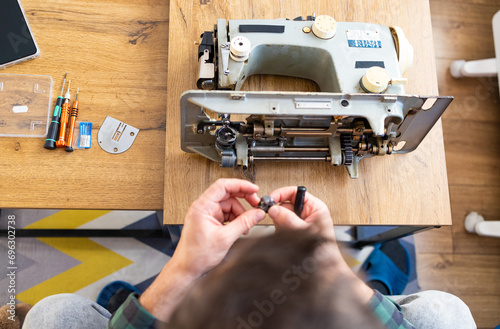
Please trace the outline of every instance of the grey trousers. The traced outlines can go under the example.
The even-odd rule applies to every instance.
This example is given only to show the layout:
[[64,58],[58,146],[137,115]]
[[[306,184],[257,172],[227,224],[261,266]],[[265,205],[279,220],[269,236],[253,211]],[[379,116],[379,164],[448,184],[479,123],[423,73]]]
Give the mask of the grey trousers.
[[[59,294],[42,299],[28,312],[22,329],[70,329],[74,328],[101,329],[106,329],[111,314],[99,305],[83,297],[73,294]],[[418,329],[468,329],[477,328],[470,311],[466,304],[456,296],[443,292],[429,290],[406,296],[389,296],[395,301],[402,306],[406,319]]]
[[405,296],[388,296],[393,300],[399,304],[402,308],[406,319],[418,329],[436,329],[443,328],[472,329],[477,327],[468,306],[459,298],[451,294],[442,291],[428,290]]

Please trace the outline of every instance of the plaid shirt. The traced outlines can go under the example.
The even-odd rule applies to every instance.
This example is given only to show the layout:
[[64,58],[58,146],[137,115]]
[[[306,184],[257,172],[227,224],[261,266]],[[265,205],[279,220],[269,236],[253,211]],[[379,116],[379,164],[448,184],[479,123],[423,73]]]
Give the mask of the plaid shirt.
[[158,320],[142,307],[138,300],[139,294],[135,293],[131,293],[126,300],[113,315],[108,324],[108,329],[137,329],[141,328],[148,329],[162,328],[162,323]]
[[379,318],[382,323],[386,327],[390,329],[414,329],[414,326],[404,318],[404,315],[401,306],[376,290],[374,289],[375,293],[370,301],[370,305],[374,311],[374,314]]
[[[110,320],[108,325],[108,329],[140,329],[167,328],[166,324],[161,322],[155,318],[141,306],[137,299],[140,295],[132,293],[122,305],[114,314]],[[386,297],[376,290],[375,293],[370,301],[370,305],[374,311],[374,313],[387,328],[392,329],[414,329],[413,325],[408,322],[404,317],[402,309],[397,303]]]

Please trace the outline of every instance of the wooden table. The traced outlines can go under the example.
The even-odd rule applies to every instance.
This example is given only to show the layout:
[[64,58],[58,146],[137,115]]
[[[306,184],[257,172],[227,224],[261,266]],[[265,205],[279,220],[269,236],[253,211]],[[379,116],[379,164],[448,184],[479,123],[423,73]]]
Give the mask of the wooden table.
[[[146,209],[150,210],[163,209],[165,134],[165,109],[166,105],[169,2],[164,0],[135,1],[131,0],[110,1],[98,0],[87,1],[23,0],[23,5],[33,32],[41,50],[41,56],[37,59],[7,68],[0,73],[49,75],[53,77],[53,102],[60,92],[65,72],[72,81],[71,88],[73,99],[79,86],[80,115],[79,120],[93,122],[92,147],[88,150],[75,150],[71,155],[60,148],[52,151],[43,148],[44,138],[0,138],[0,208]],[[124,153],[115,156],[105,152],[96,144],[97,133],[103,121],[109,115],[141,130],[132,147]]]
[[[196,42],[203,31],[212,29],[217,18],[236,19],[258,19],[293,18],[299,16],[327,14],[339,21],[365,22],[402,27],[415,50],[415,60],[413,66],[406,75],[408,79],[407,90],[408,94],[434,95],[438,94],[429,7],[428,0],[380,1],[347,1],[251,0],[232,2],[216,0],[171,1],[170,14],[166,152],[165,161],[165,192],[164,223],[182,223],[184,214],[189,205],[215,180],[222,177],[237,177],[250,180],[258,184],[262,195],[282,186],[295,185],[305,185],[310,192],[324,200],[330,208],[335,224],[352,225],[451,225],[451,219],[441,124],[437,124],[415,152],[405,155],[395,155],[361,160],[358,180],[350,179],[344,167],[332,167],[325,163],[258,163],[250,170],[245,171],[223,168],[199,155],[183,153],[180,148],[180,114],[179,99],[182,92],[196,88],[197,52]],[[270,79],[266,77],[256,77],[243,89],[250,90],[299,90],[303,87],[310,88],[310,84],[294,79]]]
[[[237,177],[250,179],[260,185],[263,194],[285,185],[304,185],[329,205],[336,224],[435,225],[450,225],[451,221],[441,125],[437,124],[416,152],[408,154],[367,159],[360,163],[360,179],[352,181],[343,167],[335,168],[323,163],[302,163],[258,164],[250,171],[244,172],[222,168],[200,156],[187,154],[180,150],[179,105],[180,93],[195,88],[197,63],[195,43],[203,31],[212,29],[217,19],[273,18],[328,14],[340,21],[355,21],[401,26],[415,49],[415,64],[408,74],[407,93],[436,95],[437,89],[428,1],[330,1],[223,1],[199,0],[190,2],[157,0],[138,1],[126,0],[59,1],[23,0],[23,5],[41,51],[41,58],[5,69],[0,73],[49,75],[54,78],[53,99],[59,93],[65,71],[72,80],[72,95],[79,86],[81,107],[79,120],[94,122],[93,142],[91,150],[77,150],[70,155],[60,149],[53,151],[43,149],[43,138],[0,138],[0,208],[153,209],[165,209],[165,224],[182,223],[184,214],[192,201],[219,177]],[[107,115],[141,129],[133,146],[123,154],[113,155],[104,152],[96,143],[97,131]],[[245,89],[250,90],[309,90],[315,87],[309,83],[295,79],[270,79],[266,77],[252,77]]]

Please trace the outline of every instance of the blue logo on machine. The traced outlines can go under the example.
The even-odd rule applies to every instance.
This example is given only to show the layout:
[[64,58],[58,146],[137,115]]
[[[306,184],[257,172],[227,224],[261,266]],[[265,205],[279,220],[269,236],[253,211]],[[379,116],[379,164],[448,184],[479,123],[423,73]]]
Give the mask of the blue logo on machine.
[[368,48],[380,48],[382,47],[379,34],[379,31],[360,30],[346,30],[346,34],[348,42],[349,47]]

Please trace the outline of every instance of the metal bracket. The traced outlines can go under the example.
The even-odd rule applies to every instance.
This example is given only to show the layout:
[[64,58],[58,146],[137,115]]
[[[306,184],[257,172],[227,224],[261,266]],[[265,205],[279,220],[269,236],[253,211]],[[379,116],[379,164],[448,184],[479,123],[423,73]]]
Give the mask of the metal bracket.
[[136,128],[122,122],[111,117],[107,116],[102,125],[98,133],[97,137],[99,146],[105,151],[112,154],[118,154],[122,153],[126,151],[131,147],[137,136],[139,129]]
[[342,163],[342,159],[341,144],[339,135],[334,137],[329,137],[329,144],[331,160],[331,164],[334,166],[340,166]]
[[230,72],[228,68],[229,64],[230,50],[230,43],[228,42],[221,45],[221,54],[222,58],[223,68],[224,75],[228,76]]

